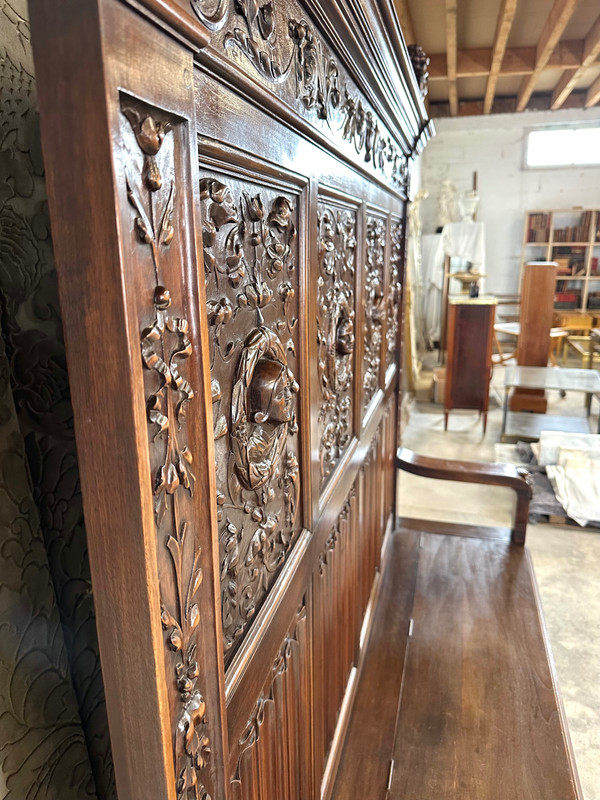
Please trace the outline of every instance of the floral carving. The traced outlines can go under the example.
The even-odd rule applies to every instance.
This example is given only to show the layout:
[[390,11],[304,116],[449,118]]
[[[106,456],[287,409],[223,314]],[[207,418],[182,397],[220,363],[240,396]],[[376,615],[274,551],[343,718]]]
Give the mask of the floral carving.
[[337,109],[340,103],[339,78],[339,69],[335,60],[326,56],[323,50],[322,43],[313,33],[305,20],[298,21],[290,20],[288,24],[289,35],[294,43],[294,58],[297,96],[306,109],[315,109],[319,118],[326,120],[330,118],[333,110]]
[[317,327],[318,371],[321,397],[318,420],[321,428],[320,449],[320,465],[321,485],[323,487],[351,438],[352,385],[355,333],[354,288],[356,252],[356,217],[354,211],[320,203],[318,208],[319,258],[320,273],[317,284]]
[[206,175],[200,182],[207,305],[210,337],[217,486],[217,515],[221,524],[220,537],[222,615],[226,660],[231,658],[246,629],[260,607],[298,532],[299,465],[292,442],[298,430],[294,400],[299,387],[294,376],[297,329],[296,211],[290,198],[264,189],[258,192],[248,186]]
[[392,220],[390,235],[390,242],[389,285],[386,300],[386,367],[398,362],[398,336],[401,286],[400,281],[402,258],[402,248],[403,226],[402,222],[398,220]]
[[363,404],[366,409],[379,386],[382,342],[382,325],[385,313],[385,306],[383,289],[384,281],[386,221],[375,215],[369,214],[367,218],[366,232],[367,244],[367,256],[364,269],[364,328],[363,333],[364,347],[363,370]]
[[[165,600],[161,584],[161,621],[166,633],[166,645],[174,654],[174,679],[178,700],[174,747],[177,800],[210,800],[210,794],[200,779],[208,765],[211,751],[206,715],[206,705],[198,683],[200,671],[196,643],[200,621],[198,594],[202,583],[201,550],[189,536],[184,498],[192,498],[194,491],[193,457],[187,443],[186,410],[195,395],[192,386],[182,373],[182,365],[193,354],[187,319],[170,314],[172,296],[160,280],[162,254],[171,244],[174,234],[173,222],[175,187],[173,174],[172,137],[167,153],[163,149],[172,126],[169,121],[161,121],[128,104],[123,110],[143,156],[141,174],[135,177],[126,173],[128,198],[136,213],[135,228],[142,242],[150,246],[156,284],[153,297],[154,321],[141,331],[141,357],[149,376],[146,401],[147,419],[152,432],[150,436],[155,519],[158,534],[163,535],[173,568],[175,591],[174,603]],[[229,311],[226,303],[214,311],[222,325]],[[169,178],[164,186],[164,174]]]
[[422,98],[424,99],[428,92],[428,87],[430,58],[426,54],[420,45],[412,44],[407,47]]
[[275,44],[275,35],[274,4],[273,0],[269,0],[261,4],[256,0],[233,0],[233,11],[243,20],[244,28],[236,27],[225,36],[224,46],[230,48],[237,48],[248,60],[259,73],[270,82],[279,83],[286,79],[289,69],[289,63],[285,68],[278,62]]

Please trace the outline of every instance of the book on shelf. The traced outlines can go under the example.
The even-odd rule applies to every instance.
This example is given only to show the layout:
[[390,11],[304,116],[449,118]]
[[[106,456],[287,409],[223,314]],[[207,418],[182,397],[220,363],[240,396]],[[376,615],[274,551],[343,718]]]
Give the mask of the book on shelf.
[[530,243],[547,243],[549,240],[549,214],[545,213],[533,213],[528,215],[528,230],[527,241]]
[[594,211],[588,210],[582,213],[577,225],[562,227],[555,227],[553,233],[553,242],[579,242],[588,241],[590,236],[590,230]]

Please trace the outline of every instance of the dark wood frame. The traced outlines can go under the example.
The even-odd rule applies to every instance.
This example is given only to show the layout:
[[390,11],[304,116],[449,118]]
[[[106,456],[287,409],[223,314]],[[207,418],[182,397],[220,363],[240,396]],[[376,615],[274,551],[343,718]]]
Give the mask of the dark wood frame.
[[[285,1],[275,7],[276,21],[294,21],[294,36],[283,26],[276,44],[298,60],[306,48],[328,68],[329,91],[338,77],[350,128],[328,124],[322,72],[311,82],[291,59],[285,81],[278,79],[267,17],[245,16],[241,5],[225,0],[64,0],[32,0],[31,18],[49,199],[71,385],[98,632],[117,787],[121,800],[165,798],[261,796],[279,780],[291,781],[299,798],[330,792],[361,652],[360,622],[367,626],[377,589],[382,540],[392,530],[395,511],[395,466],[400,380],[401,297],[393,293],[400,324],[395,332],[382,304],[392,282],[391,225],[397,225],[398,283],[403,283],[407,191],[411,158],[433,133],[391,3]],[[296,289],[299,321],[296,336],[301,494],[293,546],[228,667],[224,669],[220,535],[225,521],[218,505],[211,375],[212,330],[208,322],[203,231],[199,178],[216,163],[242,184],[293,195],[301,268]],[[347,196],[356,207],[356,298],[369,286],[381,333],[380,360],[366,414],[362,397],[365,305],[357,298],[353,433],[329,483],[319,498],[318,392],[314,327],[318,257],[317,208],[322,186],[328,195]],[[381,209],[386,239],[376,282],[365,265],[369,250],[366,233],[372,209]],[[223,36],[238,31],[243,54],[232,57]],[[314,638],[332,623],[333,657]],[[274,723],[272,714],[305,716],[305,725]],[[165,449],[165,419],[174,433]],[[338,624],[350,610],[354,626]],[[336,724],[341,694],[346,712]],[[317,675],[327,673],[328,685],[319,687]]]

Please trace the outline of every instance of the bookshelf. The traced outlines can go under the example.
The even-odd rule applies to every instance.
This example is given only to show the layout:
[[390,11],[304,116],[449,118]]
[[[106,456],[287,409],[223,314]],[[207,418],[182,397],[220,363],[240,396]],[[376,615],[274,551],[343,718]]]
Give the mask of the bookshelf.
[[576,207],[569,209],[545,209],[528,211],[525,215],[520,284],[522,280],[524,263],[534,261],[552,261],[558,263],[554,301],[555,309],[586,311],[600,311],[600,209],[587,209]]

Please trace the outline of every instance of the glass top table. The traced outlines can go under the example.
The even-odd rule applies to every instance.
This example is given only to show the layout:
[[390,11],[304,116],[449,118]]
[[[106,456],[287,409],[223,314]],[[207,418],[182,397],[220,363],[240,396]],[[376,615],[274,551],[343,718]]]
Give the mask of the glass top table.
[[[597,371],[589,369],[577,369],[554,367],[537,367],[513,365],[506,368],[505,379],[505,390],[501,438],[505,439],[508,414],[509,393],[512,388],[519,388],[543,390],[557,390],[563,392],[583,392],[589,396],[586,405],[587,417],[591,413],[591,397],[594,396],[600,400],[600,375]],[[539,429],[545,415],[528,414],[528,418],[533,421],[533,417],[538,417],[538,422],[531,427]],[[600,433],[600,413],[597,432]],[[556,418],[553,418],[553,430],[555,423]]]

